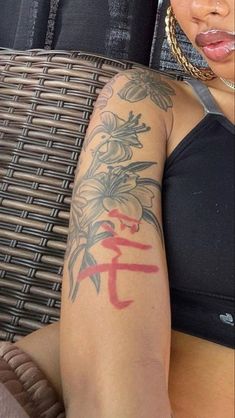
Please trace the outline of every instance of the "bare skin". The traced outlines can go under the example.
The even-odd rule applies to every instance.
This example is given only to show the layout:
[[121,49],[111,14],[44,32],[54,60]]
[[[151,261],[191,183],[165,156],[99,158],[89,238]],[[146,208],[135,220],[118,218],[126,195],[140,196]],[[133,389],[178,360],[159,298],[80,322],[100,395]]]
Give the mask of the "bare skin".
[[[233,418],[234,414],[233,398],[234,396],[234,378],[233,374],[234,366],[234,355],[233,350],[227,348],[177,331],[172,331],[171,356],[169,379],[169,394],[171,403],[175,418],[202,418],[219,417]],[[15,344],[21,348],[31,356],[45,374],[57,392],[59,397],[63,400],[62,386],[59,361],[59,322],[32,333]],[[44,350],[39,349],[42,339]]]
[[[234,418],[234,380],[233,376],[234,364],[234,353],[232,349],[176,331],[172,331],[170,368],[169,375],[169,395],[175,418]],[[230,31],[234,30],[234,3],[228,0],[219,1],[218,13],[214,15],[215,4],[208,0],[189,1],[185,0],[171,0],[177,18],[191,42],[195,45],[195,36],[199,31],[214,27]],[[59,352],[59,323],[36,332],[16,343],[20,347],[30,354],[43,370],[61,397],[63,397],[60,375]],[[167,143],[167,156],[169,156],[182,139],[204,117],[203,109],[191,89],[184,84],[169,80],[176,94],[173,96],[174,127]],[[215,79],[208,83],[210,90],[222,110],[229,120],[234,124],[234,97],[232,93],[219,79]],[[208,61],[209,65],[218,76],[234,81],[234,54],[229,57],[226,64]],[[42,352],[37,349],[42,338],[45,342],[50,341],[46,350]]]
[[[169,377],[169,395],[175,418],[222,418],[234,418],[234,378],[233,374],[234,366],[234,353],[232,349],[176,331],[172,330],[171,339],[171,355]],[[59,331],[60,321],[33,333],[17,342],[17,346],[28,352],[44,372],[62,400],[63,398],[59,359]],[[168,144],[169,148],[167,154],[169,155],[189,130],[203,118],[203,109],[189,86],[180,84],[180,92],[173,100],[181,100],[191,104],[188,117],[184,119],[187,123],[180,123],[180,112],[174,117],[179,119],[179,127],[178,133]],[[234,116],[226,107],[222,106],[230,121],[234,123]],[[232,97],[228,91],[226,101],[231,104],[228,108],[232,109]],[[176,109],[180,109],[181,103],[177,103]],[[43,340],[43,351],[39,343]]]

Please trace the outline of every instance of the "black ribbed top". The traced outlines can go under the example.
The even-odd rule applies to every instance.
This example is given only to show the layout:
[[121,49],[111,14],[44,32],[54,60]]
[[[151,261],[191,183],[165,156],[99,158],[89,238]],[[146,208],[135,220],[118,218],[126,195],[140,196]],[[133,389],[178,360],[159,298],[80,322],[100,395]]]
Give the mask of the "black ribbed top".
[[172,328],[228,347],[234,347],[235,312],[234,307],[235,286],[234,281],[234,134],[234,126],[218,109],[212,101],[209,91],[203,83],[193,81],[193,87],[198,86],[197,91],[207,113],[203,120],[181,141],[166,161],[163,178],[163,225],[165,238],[171,297],[172,321]]

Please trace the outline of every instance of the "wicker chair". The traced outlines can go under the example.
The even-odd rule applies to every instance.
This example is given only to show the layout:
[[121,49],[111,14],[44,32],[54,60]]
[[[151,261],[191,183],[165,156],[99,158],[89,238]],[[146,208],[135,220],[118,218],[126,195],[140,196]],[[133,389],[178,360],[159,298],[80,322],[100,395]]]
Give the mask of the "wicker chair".
[[74,174],[82,144],[97,95],[108,80],[120,71],[134,67],[144,67],[133,62],[110,59],[90,53],[76,52],[35,50],[21,52],[3,49],[0,53],[0,336],[1,340],[15,341],[32,331],[58,320],[60,313],[60,296],[63,261],[68,230],[69,214]]

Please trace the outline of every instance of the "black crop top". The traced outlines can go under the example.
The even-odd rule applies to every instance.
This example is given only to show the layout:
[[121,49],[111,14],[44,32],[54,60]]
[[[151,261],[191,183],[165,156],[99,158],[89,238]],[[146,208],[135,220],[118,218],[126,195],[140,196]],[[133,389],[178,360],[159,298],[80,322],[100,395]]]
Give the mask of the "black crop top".
[[232,348],[234,347],[234,325],[235,321],[234,302],[234,156],[234,126],[217,107],[209,90],[202,82],[194,80],[187,80],[196,92],[205,109],[206,114],[202,121],[179,143],[166,161],[163,176],[163,222],[170,287],[172,319],[172,328],[176,330]]

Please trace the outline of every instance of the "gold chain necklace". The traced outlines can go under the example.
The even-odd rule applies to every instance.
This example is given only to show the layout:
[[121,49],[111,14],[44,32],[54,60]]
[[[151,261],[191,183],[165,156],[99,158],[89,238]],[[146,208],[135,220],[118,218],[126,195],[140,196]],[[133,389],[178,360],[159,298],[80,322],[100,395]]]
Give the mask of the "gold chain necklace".
[[227,86],[233,90],[235,90],[235,83],[229,80],[223,79],[225,78],[220,77],[220,80]]

